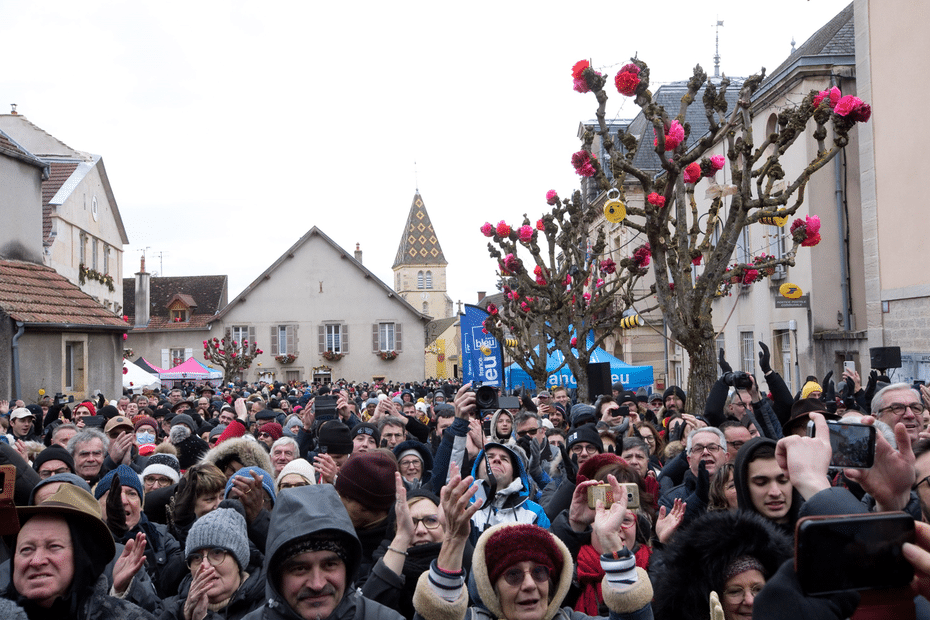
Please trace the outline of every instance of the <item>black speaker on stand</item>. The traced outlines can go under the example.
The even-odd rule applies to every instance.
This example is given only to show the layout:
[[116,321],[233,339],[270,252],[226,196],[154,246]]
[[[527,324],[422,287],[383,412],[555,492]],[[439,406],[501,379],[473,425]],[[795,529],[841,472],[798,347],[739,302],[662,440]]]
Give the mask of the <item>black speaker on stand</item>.
[[588,368],[588,393],[590,401],[594,402],[598,396],[607,395],[612,395],[612,385],[609,362],[601,362],[599,363],[589,363]]
[[872,368],[880,371],[884,374],[887,369],[897,368],[901,368],[901,350],[899,346],[891,347],[877,347],[869,349],[870,357],[870,364]]

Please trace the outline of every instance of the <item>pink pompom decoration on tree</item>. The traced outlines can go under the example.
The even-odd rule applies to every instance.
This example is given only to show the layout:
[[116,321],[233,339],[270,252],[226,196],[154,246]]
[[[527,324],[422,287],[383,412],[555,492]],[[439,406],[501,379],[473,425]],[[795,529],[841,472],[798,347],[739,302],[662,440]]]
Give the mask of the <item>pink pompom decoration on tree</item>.
[[572,75],[573,79],[577,79],[582,77],[585,69],[587,69],[590,65],[589,60],[580,60],[573,65],[572,70]]
[[710,158],[711,164],[715,172],[720,170],[724,167],[725,163],[725,157],[721,155],[716,155],[711,157]]
[[577,337],[572,337],[570,343],[572,348],[577,348]]
[[494,234],[494,227],[490,222],[485,222],[485,224],[481,226],[480,231],[487,237],[492,237]]
[[[665,134],[665,150],[668,151],[674,150],[684,139],[684,127],[676,120],[671,122],[668,132]],[[657,137],[654,142],[654,146],[657,146],[658,142]]]
[[699,255],[692,259],[692,263],[694,266],[698,266],[701,264],[702,260],[702,255]]
[[496,230],[496,234],[501,237],[505,238],[509,236],[511,231],[511,228],[505,221],[501,220],[497,225]]
[[498,314],[499,311],[496,305],[492,303],[491,303],[487,305],[487,310],[490,315],[494,315]]
[[647,201],[651,204],[659,208],[663,208],[665,205],[665,197],[655,192],[651,192],[647,197]]
[[830,108],[835,108],[841,97],[841,91],[835,86],[830,89],[821,91],[815,97],[812,103],[813,108],[817,108],[824,99],[828,99]]
[[576,171],[579,175],[588,178],[592,177],[596,175],[596,169],[591,163],[587,163]]
[[759,274],[758,270],[754,269],[747,269],[744,274],[743,280],[743,284],[749,285],[756,281]]
[[860,99],[852,95],[848,95],[841,98],[833,110],[838,116],[847,117],[855,122],[867,122],[871,115],[871,108]]
[[630,63],[623,66],[617,74],[615,78],[615,85],[619,93],[625,96],[634,96],[641,79],[638,76],[640,69],[637,65]]
[[546,199],[547,203],[551,206],[557,204],[559,200],[557,192],[553,189],[548,191],[546,195]]
[[683,178],[686,183],[696,183],[701,177],[701,170],[700,166],[697,162],[693,162],[687,166],[683,172]]
[[606,258],[600,262],[600,270],[605,274],[611,274],[615,273],[616,267],[616,262],[609,258]]
[[526,225],[522,225],[519,230],[519,238],[521,242],[527,243],[532,240],[533,234],[533,227]]

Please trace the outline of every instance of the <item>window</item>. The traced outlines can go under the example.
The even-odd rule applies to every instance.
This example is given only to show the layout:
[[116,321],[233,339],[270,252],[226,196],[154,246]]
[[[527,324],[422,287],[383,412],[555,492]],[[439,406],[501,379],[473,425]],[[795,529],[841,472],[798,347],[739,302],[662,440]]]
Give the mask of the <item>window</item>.
[[429,302],[424,301],[422,305],[422,311],[425,315],[429,313]]
[[753,256],[750,244],[750,234],[749,227],[747,226],[741,231],[738,243],[738,256],[741,263],[751,264],[752,262]]
[[85,233],[81,232],[79,236],[79,263],[84,266],[88,265],[87,264],[86,249],[87,240],[87,236]]
[[69,340],[64,342],[63,361],[63,367],[62,371],[63,378],[64,390],[68,392],[82,393],[86,391],[86,376],[85,351],[86,341],[78,340]]
[[104,244],[103,253],[103,274],[109,274],[109,257],[111,249],[108,245]]
[[402,348],[402,324],[391,322],[381,322],[372,325],[372,352],[393,351],[401,352]]
[[252,327],[239,325],[241,326],[231,326],[231,332],[232,340],[238,343],[240,350],[244,350],[245,346],[243,343],[247,340],[251,343],[254,342],[254,328]]
[[293,382],[299,382],[301,379],[301,372],[296,370],[287,370],[285,373],[285,379],[288,383]]
[[97,271],[98,268],[98,245],[96,239],[92,239],[90,240],[92,251],[92,268]]
[[773,348],[776,358],[772,367],[779,372],[788,387],[789,391],[794,392],[793,371],[793,362],[791,344],[791,334],[790,330],[776,330],[773,335]]
[[173,348],[170,350],[171,364],[172,368],[181,364],[186,361],[185,352],[186,350],[183,348]]
[[270,337],[271,343],[271,353],[273,356],[282,355],[298,355],[297,325],[276,325],[271,327],[271,333]]
[[753,332],[749,331],[740,332],[740,369],[744,372],[752,374],[754,370],[755,359],[754,342]]
[[338,353],[342,351],[341,342],[341,325],[326,325],[326,350]]
[[431,271],[426,271],[425,278],[425,285],[426,289],[431,289],[433,288],[432,279],[432,275]]
[[171,322],[186,322],[188,319],[187,309],[174,309],[170,311],[171,315]]
[[417,275],[417,288],[419,289],[423,289],[424,287],[424,273],[423,271],[419,271]]

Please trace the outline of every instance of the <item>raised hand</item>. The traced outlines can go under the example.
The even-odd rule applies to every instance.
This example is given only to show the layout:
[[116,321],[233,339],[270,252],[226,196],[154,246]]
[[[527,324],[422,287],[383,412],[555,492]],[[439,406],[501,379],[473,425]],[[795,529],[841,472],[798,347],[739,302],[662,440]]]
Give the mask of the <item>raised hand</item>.
[[771,357],[769,348],[762,342],[758,342],[761,350],[758,355],[759,359],[759,367],[763,374],[766,374],[772,370],[770,364]]
[[665,545],[680,525],[685,514],[687,504],[677,497],[674,501],[671,511],[667,511],[665,506],[661,506],[655,528],[655,530],[658,540]]
[[134,538],[128,540],[120,556],[114,564],[112,573],[113,577],[113,587],[116,593],[123,594],[129,587],[133,578],[144,564],[145,560],[146,535],[140,531]]
[[623,488],[612,473],[607,478],[612,490],[615,501],[609,509],[605,509],[603,502],[598,500],[595,512],[595,516],[592,528],[592,545],[600,554],[610,554],[621,550],[624,546],[620,533],[621,525],[627,513],[627,496]]
[[727,373],[732,372],[732,368],[730,364],[725,360],[725,353],[722,347],[719,350],[719,355],[718,362],[723,373]]

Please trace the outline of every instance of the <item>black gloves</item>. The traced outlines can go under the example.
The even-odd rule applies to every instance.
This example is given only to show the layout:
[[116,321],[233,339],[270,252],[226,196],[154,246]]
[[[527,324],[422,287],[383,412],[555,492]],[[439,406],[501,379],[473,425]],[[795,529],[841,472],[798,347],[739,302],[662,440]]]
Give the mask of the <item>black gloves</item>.
[[719,352],[719,363],[722,373],[726,374],[732,372],[732,367],[726,362],[725,357],[724,349],[720,347]]

